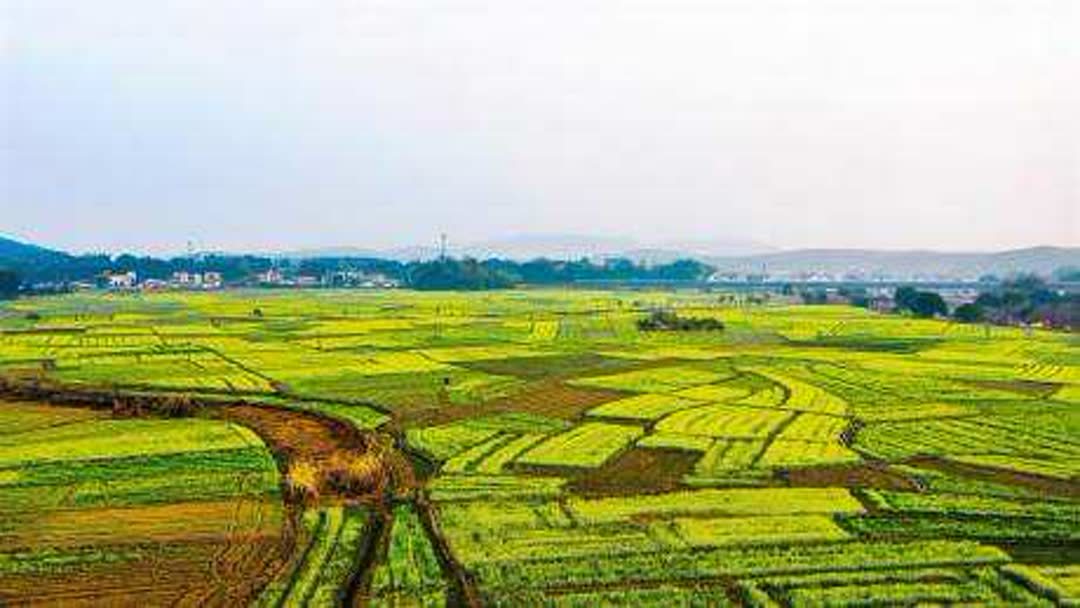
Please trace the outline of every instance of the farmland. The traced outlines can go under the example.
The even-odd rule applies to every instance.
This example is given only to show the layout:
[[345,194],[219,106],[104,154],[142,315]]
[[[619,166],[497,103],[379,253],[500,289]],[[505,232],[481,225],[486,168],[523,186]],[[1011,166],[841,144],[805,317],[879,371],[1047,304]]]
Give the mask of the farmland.
[[[1080,558],[1080,351],[1075,335],[885,316],[852,307],[751,305],[705,292],[521,291],[490,293],[353,292],[321,290],[73,295],[15,300],[0,312],[0,604],[117,604],[482,606],[984,604],[1047,606],[1077,601]],[[655,307],[677,309],[680,317],[721,319],[724,332],[639,332],[635,323]]]

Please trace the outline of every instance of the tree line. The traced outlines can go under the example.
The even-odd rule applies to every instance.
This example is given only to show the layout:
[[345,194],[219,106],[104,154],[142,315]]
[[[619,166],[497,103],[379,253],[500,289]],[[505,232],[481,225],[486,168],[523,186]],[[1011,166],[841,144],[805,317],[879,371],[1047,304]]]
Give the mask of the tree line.
[[1006,325],[1029,324],[1039,324],[1050,327],[1073,330],[1080,327],[1080,294],[1063,292],[1050,288],[1042,278],[1028,274],[1007,279],[988,290],[984,290],[971,302],[960,304],[950,311],[944,299],[937,293],[919,290],[908,286],[898,288],[894,296],[895,310],[922,318],[945,316],[950,316],[956,321],[966,323],[980,323],[985,322]]
[[254,283],[259,274],[275,268],[288,278],[304,276],[322,279],[324,284],[337,285],[335,277],[344,274],[379,275],[405,286],[421,290],[454,289],[472,290],[508,288],[517,285],[552,285],[591,281],[698,281],[706,279],[713,271],[712,267],[693,260],[679,260],[668,264],[648,265],[621,258],[596,261],[585,259],[567,261],[540,259],[523,262],[499,259],[486,260],[445,258],[406,262],[375,258],[339,257],[287,259],[250,255],[205,255],[165,259],[147,256],[72,255],[51,252],[31,258],[0,259],[0,289],[6,285],[13,294],[20,284],[59,287],[78,282],[99,282],[109,273],[134,271],[140,280],[152,279],[167,280],[176,272],[218,272],[227,284]]

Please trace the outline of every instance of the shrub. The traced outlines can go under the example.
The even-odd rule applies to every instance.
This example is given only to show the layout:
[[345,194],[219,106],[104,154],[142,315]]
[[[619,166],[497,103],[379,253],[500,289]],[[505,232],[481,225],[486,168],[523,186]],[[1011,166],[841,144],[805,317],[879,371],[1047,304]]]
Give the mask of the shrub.
[[636,322],[640,331],[722,331],[725,327],[722,321],[712,318],[683,318],[670,311],[657,310],[652,312],[649,316]]

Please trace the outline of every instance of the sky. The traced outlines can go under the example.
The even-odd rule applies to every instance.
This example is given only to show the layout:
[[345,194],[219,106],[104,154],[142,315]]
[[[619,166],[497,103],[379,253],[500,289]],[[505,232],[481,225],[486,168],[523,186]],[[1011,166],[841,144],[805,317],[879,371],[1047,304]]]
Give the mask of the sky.
[[459,243],[526,234],[603,235],[652,242],[679,240],[755,241],[779,248],[832,247],[992,250],[1044,244],[1080,246],[1080,4],[1072,0],[354,0],[0,0],[0,233],[74,251],[180,252],[191,242],[200,250],[269,251],[331,246],[383,247],[432,243],[442,231]]

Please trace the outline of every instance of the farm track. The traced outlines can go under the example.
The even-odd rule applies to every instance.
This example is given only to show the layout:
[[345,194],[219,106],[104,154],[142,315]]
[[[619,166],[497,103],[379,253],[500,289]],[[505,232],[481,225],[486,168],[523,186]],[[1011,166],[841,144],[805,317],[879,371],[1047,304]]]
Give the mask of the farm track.
[[346,586],[343,604],[350,607],[368,605],[370,598],[370,589],[375,568],[378,566],[379,557],[385,555],[387,548],[393,523],[389,510],[385,508],[380,508],[373,513],[365,530],[360,549],[360,555],[355,572],[350,577]]
[[437,514],[425,491],[420,489],[414,503],[417,513],[431,543],[450,588],[450,594],[447,599],[447,603],[452,606],[466,606],[470,608],[478,608],[481,604],[479,593],[475,580],[455,558],[440,528]]

